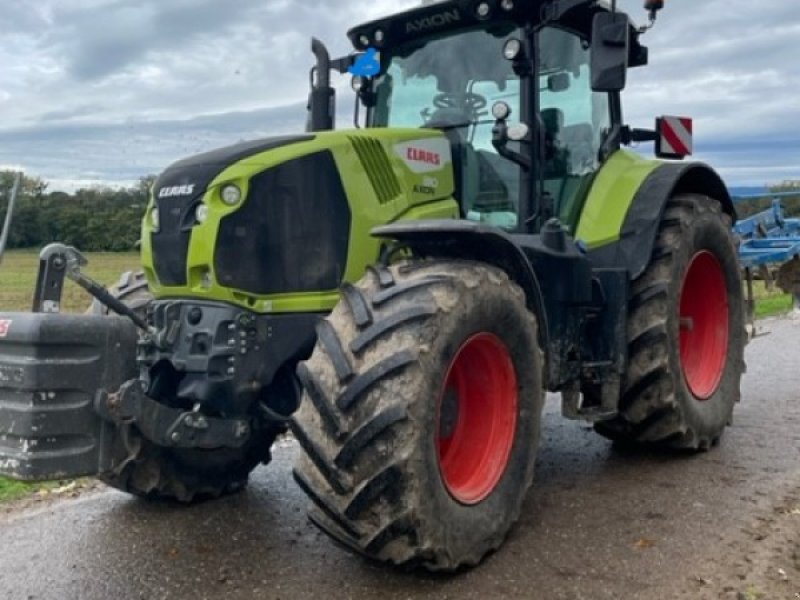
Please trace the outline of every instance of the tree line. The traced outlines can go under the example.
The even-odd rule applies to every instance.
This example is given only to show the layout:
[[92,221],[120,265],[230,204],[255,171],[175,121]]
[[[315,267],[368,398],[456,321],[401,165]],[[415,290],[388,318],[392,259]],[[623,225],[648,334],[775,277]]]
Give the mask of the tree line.
[[785,217],[800,217],[800,180],[791,180],[776,184],[767,186],[769,193],[762,198],[741,202],[736,205],[737,213],[740,219],[748,217],[768,209],[772,206],[773,198],[768,194],[785,193],[792,194],[792,195],[779,198],[785,210]]
[[[24,176],[17,200],[9,237],[9,248],[39,248],[56,241],[71,245],[83,251],[101,251],[118,252],[134,250],[140,236],[141,221],[147,205],[149,190],[155,177],[144,177],[134,186],[127,188],[92,187],[78,190],[73,193],[47,190],[47,182],[37,177]],[[0,170],[0,217],[4,220],[14,179],[14,173]]]

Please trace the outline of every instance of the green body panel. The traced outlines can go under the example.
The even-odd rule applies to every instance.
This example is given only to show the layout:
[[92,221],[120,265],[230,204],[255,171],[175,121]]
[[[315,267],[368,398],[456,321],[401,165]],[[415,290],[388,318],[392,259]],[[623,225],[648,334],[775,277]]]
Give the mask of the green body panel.
[[[367,266],[377,260],[381,242],[370,235],[371,228],[399,220],[459,217],[459,207],[453,196],[455,188],[452,165],[449,159],[449,143],[439,131],[419,129],[370,129],[319,133],[311,140],[292,144],[250,156],[230,165],[213,180],[204,194],[203,202],[210,208],[207,220],[193,228],[188,253],[188,282],[186,287],[165,287],[156,278],[151,241],[153,199],[143,221],[141,250],[143,267],[155,298],[192,298],[230,303],[261,313],[322,312],[331,310],[338,300],[338,289],[317,292],[260,296],[220,285],[214,274],[214,251],[221,219],[239,209],[246,200],[234,207],[227,206],[220,198],[220,191],[225,184],[237,184],[247,199],[249,180],[259,173],[288,161],[323,151],[330,151],[340,175],[351,212],[351,229],[344,280],[354,282],[363,275]],[[417,152],[412,156],[423,160],[409,160],[408,147],[414,148],[416,141],[419,146],[441,149],[441,153]],[[372,182],[377,171],[383,178],[383,193],[379,194]],[[386,190],[397,194],[388,198]]]
[[595,178],[579,216],[575,235],[575,239],[585,243],[590,250],[618,241],[626,217],[636,195],[644,180],[662,163],[656,160],[646,159],[635,153],[625,150],[618,150],[603,165]]

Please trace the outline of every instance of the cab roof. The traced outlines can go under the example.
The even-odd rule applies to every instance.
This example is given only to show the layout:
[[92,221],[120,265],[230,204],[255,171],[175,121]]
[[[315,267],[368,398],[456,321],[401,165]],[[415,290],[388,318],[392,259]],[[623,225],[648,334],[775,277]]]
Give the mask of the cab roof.
[[[511,0],[507,4],[497,0],[444,0],[423,5],[354,27],[347,33],[355,49],[363,51],[370,47],[378,49],[389,49],[410,42],[461,30],[498,23],[514,23],[521,26],[555,19],[565,27],[590,34],[592,21],[598,12],[610,12],[611,8],[607,0]],[[639,44],[635,25],[631,22],[631,67],[647,63],[647,50]],[[480,15],[478,7],[483,4],[489,7],[488,15]]]

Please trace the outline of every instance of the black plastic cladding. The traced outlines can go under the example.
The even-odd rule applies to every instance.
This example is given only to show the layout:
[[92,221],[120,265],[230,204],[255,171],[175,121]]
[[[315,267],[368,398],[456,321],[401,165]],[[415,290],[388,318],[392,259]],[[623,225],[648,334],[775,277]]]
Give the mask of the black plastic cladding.
[[131,321],[124,317],[34,313],[0,313],[8,328],[6,335],[0,339],[0,473],[24,480],[53,480],[96,474],[116,467],[112,429],[95,413],[94,404],[99,390],[114,391],[124,382],[136,377],[135,351],[138,331]]
[[[158,343],[149,341],[139,345],[139,358],[150,382],[149,396],[172,406],[183,406],[190,408],[199,402],[211,413],[233,418],[246,415],[251,407],[254,393],[270,387],[280,369],[289,363],[293,372],[294,363],[309,356],[315,340],[315,328],[321,316],[313,313],[274,315],[258,315],[224,303],[173,300],[155,301],[151,307],[152,323],[157,331]],[[262,401],[282,414],[288,414],[295,407],[285,404],[295,399],[281,397],[275,393],[269,393]],[[163,370],[164,363],[181,366],[179,370]],[[253,381],[261,385],[254,388]]]
[[[155,270],[160,283],[167,286],[184,286],[187,282],[186,266],[193,222],[189,222],[193,217],[193,209],[202,198],[211,182],[229,166],[249,156],[295,143],[313,140],[315,136],[284,136],[244,142],[181,160],[168,167],[155,182],[153,192],[160,215],[160,231],[151,235]],[[158,198],[163,188],[178,188],[182,186],[194,186],[190,194]]]
[[197,202],[196,197],[176,197],[157,200],[160,218],[160,228],[158,232],[151,235],[151,242],[154,265],[160,283],[167,286],[181,286],[186,284],[187,280],[186,267],[191,234],[190,230],[182,230],[181,224],[189,213],[191,206]]
[[252,177],[247,199],[239,210],[222,219],[215,252],[215,274],[222,285],[258,295],[331,290],[337,289],[343,278],[346,265],[350,231],[351,214],[346,194],[332,155],[329,151],[322,151],[286,162]]
[[[394,15],[357,26],[349,31],[348,35],[355,47],[362,50],[366,48],[359,38],[363,35],[370,37],[378,28],[384,32],[384,44],[376,44],[376,46],[386,45],[393,46],[408,41],[433,35],[453,29],[459,29],[485,22],[477,17],[476,10],[479,0],[452,0],[416,8]],[[531,5],[541,4],[541,0],[520,0],[512,11],[503,11],[505,19],[522,22],[524,15],[532,10]],[[493,14],[497,14],[499,2],[490,2]],[[375,44],[374,39],[370,44]]]

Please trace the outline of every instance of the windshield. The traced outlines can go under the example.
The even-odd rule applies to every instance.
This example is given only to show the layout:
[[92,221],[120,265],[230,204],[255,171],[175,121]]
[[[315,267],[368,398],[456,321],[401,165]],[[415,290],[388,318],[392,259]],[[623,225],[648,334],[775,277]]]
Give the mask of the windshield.
[[396,50],[384,64],[384,74],[377,82],[377,102],[372,125],[378,127],[422,127],[448,129],[451,133],[450,139],[460,139],[458,152],[460,171],[457,193],[466,218],[488,222],[497,226],[511,229],[516,226],[516,208],[520,182],[520,169],[517,165],[500,156],[492,144],[492,129],[495,122],[490,113],[493,104],[501,100],[507,102],[518,119],[520,112],[520,80],[514,73],[510,62],[502,57],[502,48],[507,39],[523,35],[514,25],[488,30],[460,31],[450,36],[407,45]]
[[490,119],[489,109],[494,102],[505,99],[519,115],[519,80],[513,72],[510,62],[502,58],[502,46],[509,37],[522,35],[514,26],[494,27],[490,30],[461,31],[452,36],[415,43],[395,49],[377,83],[377,103],[373,125],[380,127],[423,127],[473,126],[485,119]]

